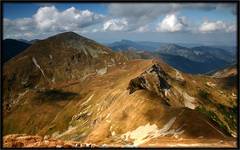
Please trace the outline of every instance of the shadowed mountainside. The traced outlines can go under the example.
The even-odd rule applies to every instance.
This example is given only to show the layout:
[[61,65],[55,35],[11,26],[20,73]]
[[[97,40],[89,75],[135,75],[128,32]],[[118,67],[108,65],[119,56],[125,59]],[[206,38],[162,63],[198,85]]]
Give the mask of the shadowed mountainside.
[[4,40],[3,41],[3,48],[2,53],[3,57],[1,58],[3,58],[3,62],[5,62],[14,57],[18,54],[22,52],[27,48],[31,45],[30,44],[16,40],[12,39],[6,39]]

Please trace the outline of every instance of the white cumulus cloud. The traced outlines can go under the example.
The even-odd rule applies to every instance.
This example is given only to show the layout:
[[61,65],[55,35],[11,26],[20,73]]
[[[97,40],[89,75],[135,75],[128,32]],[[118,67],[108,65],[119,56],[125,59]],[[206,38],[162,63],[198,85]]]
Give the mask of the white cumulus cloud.
[[132,3],[113,3],[107,5],[109,14],[115,18],[126,18],[128,22],[128,29],[133,31],[140,27],[153,22],[157,20],[160,17],[169,14],[177,13],[183,10],[190,9],[199,10],[203,12],[209,12],[213,10],[220,9],[227,11],[231,13],[235,14],[236,5],[235,4],[217,3],[138,3],[140,4]]
[[54,6],[43,6],[45,7],[40,7],[34,15],[30,18],[20,18],[11,20],[11,19],[4,18],[3,24],[4,26],[4,37],[7,38],[31,38],[31,36],[38,35],[44,35],[52,33],[52,34],[65,31],[85,31],[84,27],[88,27],[99,23],[104,21],[105,17],[104,15],[100,14],[87,10],[79,10],[74,7],[71,7],[65,10],[61,11],[60,11]]
[[77,28],[81,28],[95,24],[103,20],[104,16],[99,14],[94,13],[88,10],[86,10],[80,11],[73,7],[67,9],[61,12],[57,10],[54,6],[50,6],[52,7],[44,7],[40,8],[34,16],[35,17],[33,17],[36,22],[38,28],[42,30],[73,30]]
[[25,18],[12,20],[5,18],[3,20],[3,28],[4,32],[3,34],[4,38],[17,38],[23,36],[30,38],[32,37],[34,28],[35,28],[35,25],[34,21],[30,18]]
[[146,32],[150,31],[148,26],[146,24],[145,26],[141,26],[135,31],[140,32]]
[[218,31],[232,32],[236,31],[236,26],[232,24],[228,24],[222,21],[205,21],[199,26],[198,30],[203,33],[206,33]]
[[[196,9],[210,13],[211,10],[221,9],[226,10],[234,14],[236,5],[232,4],[214,3],[209,4],[201,3],[194,4],[192,3],[185,4],[177,3],[164,3],[160,4],[146,3],[137,4],[133,3],[123,4],[114,3],[106,5],[107,13],[103,15],[87,9],[82,10],[72,7],[62,10],[57,9],[54,5],[48,5],[42,4],[41,6],[31,17],[25,18],[12,19],[4,18],[3,23],[4,38],[26,38],[30,39],[35,38],[43,38],[60,32],[69,31],[73,31],[79,33],[92,33],[108,31],[109,32],[114,31],[139,32],[150,32],[154,31],[163,32],[172,32],[187,31],[197,33],[224,32],[236,32],[236,20],[233,20],[231,24],[224,21],[204,21],[200,23],[194,19],[192,20],[187,20],[183,17],[176,15],[181,14],[181,10],[191,9]],[[162,17],[164,17],[160,22],[156,22]]]
[[109,30],[110,31],[121,31],[125,29],[126,29],[126,28],[128,25],[128,23],[126,19],[124,18],[120,19],[111,19],[107,21],[103,24],[103,30],[105,31]]
[[163,20],[159,23],[156,29],[159,32],[175,32],[183,30],[186,25],[186,22],[184,17],[179,17],[175,14],[169,14],[165,16]]

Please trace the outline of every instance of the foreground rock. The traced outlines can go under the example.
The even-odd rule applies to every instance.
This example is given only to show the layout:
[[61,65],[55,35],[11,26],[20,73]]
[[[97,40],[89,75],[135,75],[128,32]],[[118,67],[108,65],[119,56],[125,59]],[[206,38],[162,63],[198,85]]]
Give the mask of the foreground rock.
[[70,148],[89,147],[95,147],[97,146],[93,144],[89,144],[85,143],[85,144],[79,142],[71,141],[64,141],[56,139],[48,138],[46,135],[44,138],[40,136],[36,135],[17,134],[10,134],[12,135],[7,135],[3,137],[3,147],[8,148],[21,148],[25,147],[38,148]]
[[[90,144],[77,142],[75,141],[65,141],[56,139],[48,138],[47,136],[43,137],[37,135],[15,134],[10,134],[12,135],[7,135],[3,137],[3,147],[6,148],[85,148],[90,148],[111,147],[137,147],[133,145],[121,145],[117,144],[105,145],[107,144],[100,145]],[[159,139],[158,138],[151,142],[137,146],[138,147],[150,147],[154,148],[159,147],[226,147],[224,148],[231,147],[236,147],[236,140],[228,139],[229,140],[211,139],[204,139],[200,137],[201,138],[191,139],[180,139],[176,140],[171,137],[167,137]]]

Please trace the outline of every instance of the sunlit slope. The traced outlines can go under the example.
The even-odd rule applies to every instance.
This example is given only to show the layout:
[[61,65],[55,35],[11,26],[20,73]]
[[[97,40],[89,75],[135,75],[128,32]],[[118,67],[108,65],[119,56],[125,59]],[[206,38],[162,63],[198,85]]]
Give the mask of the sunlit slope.
[[[164,65],[159,65],[168,76],[166,82],[172,87],[167,90],[169,90],[167,95],[163,88],[163,95],[159,94],[153,90],[144,89],[138,90],[131,94],[129,88],[131,80],[136,78],[147,70],[151,69],[153,65],[158,65],[158,63],[148,60],[135,60],[122,65],[110,68],[104,75],[93,75],[78,83],[69,85],[66,82],[64,87],[60,89],[66,93],[69,92],[74,93],[71,99],[41,101],[39,98],[39,93],[31,92],[32,96],[27,96],[32,106],[26,105],[21,106],[14,112],[9,115],[6,120],[10,123],[10,118],[19,118],[25,114],[25,121],[19,120],[19,124],[15,124],[14,129],[20,129],[24,126],[24,130],[14,131],[19,132],[44,135],[49,135],[60,139],[81,141],[89,143],[102,144],[139,145],[159,139],[161,137],[165,137],[181,139],[197,138],[218,139],[222,139],[229,138],[228,131],[220,127],[218,123],[207,114],[203,113],[199,109],[206,109],[206,111],[211,111],[219,117],[225,116],[215,108],[222,103],[224,107],[234,107],[229,104],[219,99],[213,103],[208,103],[199,95],[199,91],[204,90],[211,92],[206,82],[215,82],[212,78],[200,76],[193,76],[184,74]],[[33,119],[28,116],[34,116],[40,114],[38,119]],[[227,127],[229,122],[222,123]],[[215,91],[219,89],[211,87]],[[32,125],[26,123],[32,121]],[[32,130],[37,127],[39,130]],[[41,102],[33,104],[40,100]]]
[[225,79],[211,76],[199,75],[192,75],[181,72],[170,66],[161,60],[144,60],[140,59],[132,60],[128,60],[124,54],[112,52],[111,50],[93,41],[72,33],[64,33],[38,42],[34,44],[25,51],[5,64],[4,69],[4,98],[4,104],[3,135],[18,133],[22,133],[26,134],[46,136],[63,140],[71,140],[86,143],[91,143],[99,145],[124,146],[159,146],[162,142],[167,146],[168,141],[176,141],[176,143],[170,142],[172,146],[181,144],[182,139],[185,144],[205,143],[206,144],[220,142],[219,145],[224,144],[220,141],[231,141],[233,147],[237,129],[237,105],[236,88],[232,87],[228,88],[221,86]]

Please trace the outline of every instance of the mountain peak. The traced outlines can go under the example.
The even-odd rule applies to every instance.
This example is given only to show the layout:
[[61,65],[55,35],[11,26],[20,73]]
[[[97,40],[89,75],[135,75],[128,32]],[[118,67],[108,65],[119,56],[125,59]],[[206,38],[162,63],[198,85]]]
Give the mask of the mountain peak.
[[76,37],[80,36],[76,33],[71,31],[67,32],[64,32],[57,34],[51,37],[59,37],[66,36],[72,37]]
[[69,32],[65,32],[55,35],[58,36],[68,36],[75,37],[79,37],[80,35],[74,32],[70,31]]
[[64,40],[78,40],[89,41],[93,41],[76,33],[71,31],[68,32],[64,32],[59,34],[57,34],[51,37],[47,38],[48,39],[62,40],[66,41]]

